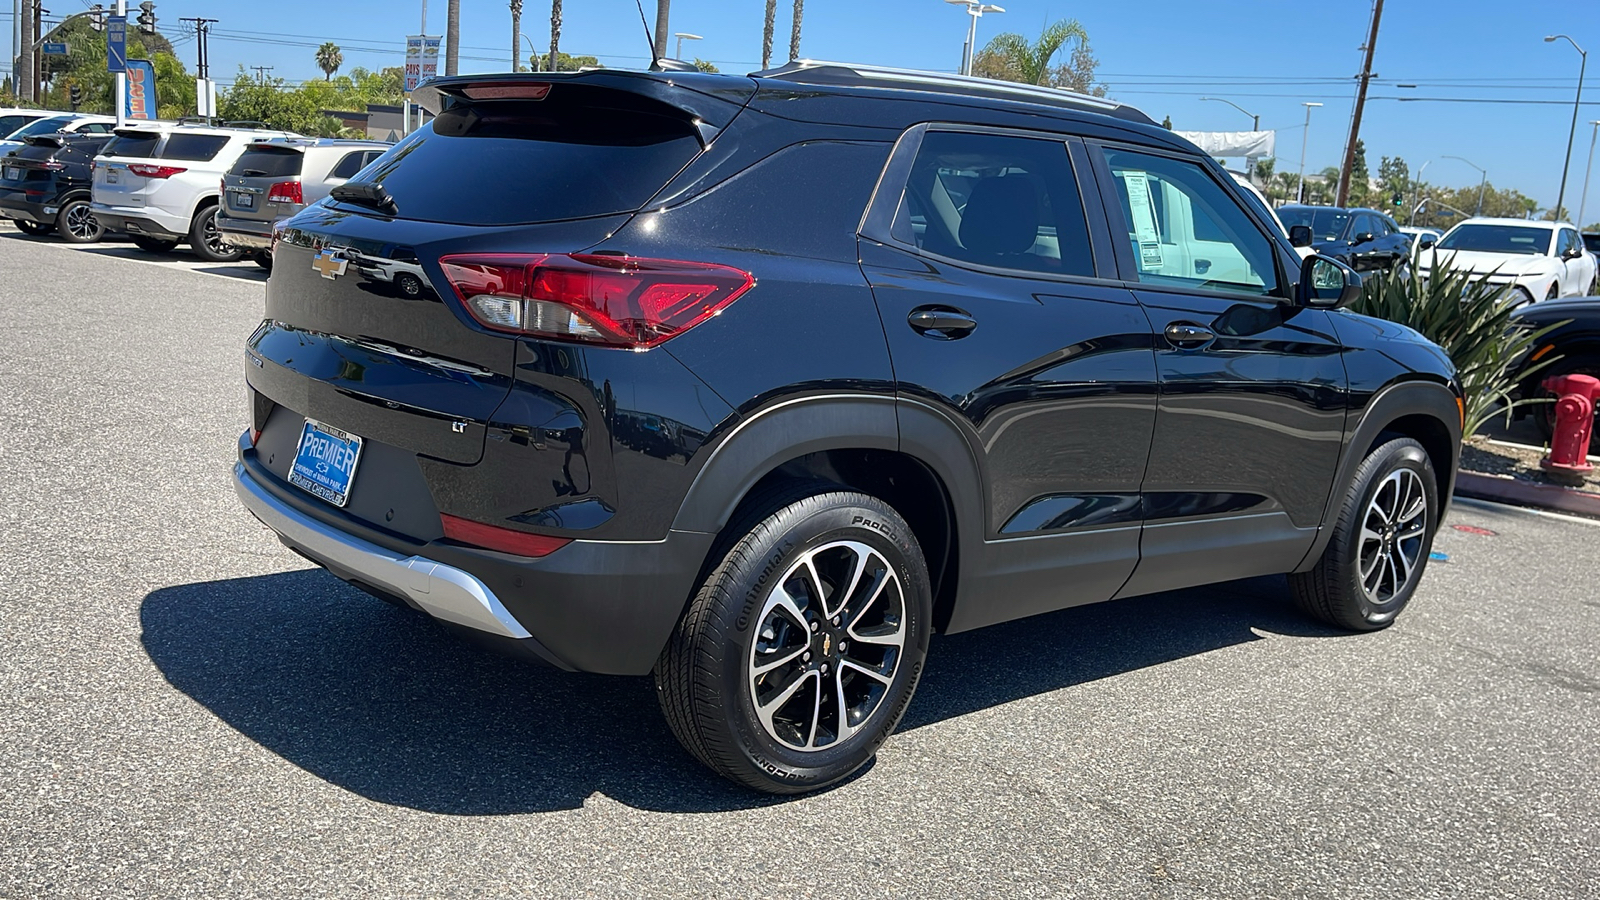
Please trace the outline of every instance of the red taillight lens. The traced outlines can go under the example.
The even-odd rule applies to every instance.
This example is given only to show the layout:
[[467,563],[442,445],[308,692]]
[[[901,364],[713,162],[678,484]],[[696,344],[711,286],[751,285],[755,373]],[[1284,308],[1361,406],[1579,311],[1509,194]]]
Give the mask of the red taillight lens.
[[572,539],[531,534],[499,527],[441,513],[441,518],[444,534],[449,539],[480,547],[527,557],[543,557],[570,543]]
[[267,202],[275,202],[299,204],[303,204],[303,192],[302,183],[298,181],[286,181],[272,185],[267,196]]
[[755,284],[751,273],[716,264],[584,254],[564,255],[465,254],[442,257],[439,264],[472,316],[489,328],[548,338],[641,349],[657,345],[713,316]]
[[133,174],[149,178],[165,179],[187,171],[187,168],[161,165],[145,164],[129,164],[128,168]]
[[63,163],[55,161],[48,161],[37,164],[39,168],[52,171],[61,171],[65,169],[65,165]]

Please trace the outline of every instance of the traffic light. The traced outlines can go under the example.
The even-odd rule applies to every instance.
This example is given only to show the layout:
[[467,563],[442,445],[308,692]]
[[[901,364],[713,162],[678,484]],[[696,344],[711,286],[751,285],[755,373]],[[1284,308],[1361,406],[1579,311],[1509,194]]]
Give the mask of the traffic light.
[[1392,202],[1394,206],[1399,207],[1403,206],[1404,201],[1403,194],[1397,192],[1392,195]]
[[136,20],[139,29],[146,34],[155,34],[157,18],[155,14],[155,3],[151,0],[145,0],[139,5],[140,12]]
[[83,91],[81,86],[75,82],[70,84],[69,89],[69,97],[70,105],[76,110],[81,104],[83,97]]

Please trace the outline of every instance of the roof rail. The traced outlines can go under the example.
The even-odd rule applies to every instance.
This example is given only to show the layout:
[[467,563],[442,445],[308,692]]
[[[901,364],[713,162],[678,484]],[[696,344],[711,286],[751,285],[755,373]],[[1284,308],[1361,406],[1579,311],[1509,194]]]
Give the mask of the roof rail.
[[1140,110],[1099,97],[1054,88],[960,75],[863,64],[801,59],[776,68],[750,73],[750,77],[787,81],[806,84],[831,84],[933,92],[986,97],[1098,112],[1145,124],[1156,124]]

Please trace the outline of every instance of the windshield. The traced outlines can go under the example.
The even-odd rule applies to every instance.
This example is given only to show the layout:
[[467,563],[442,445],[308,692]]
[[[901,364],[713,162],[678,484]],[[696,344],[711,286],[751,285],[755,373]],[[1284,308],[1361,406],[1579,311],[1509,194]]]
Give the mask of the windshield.
[[53,133],[71,124],[75,119],[69,115],[38,119],[23,127],[11,134],[9,139],[19,141],[28,136]]
[[1343,211],[1330,209],[1290,208],[1279,208],[1278,213],[1287,228],[1299,225],[1310,226],[1315,241],[1334,241],[1341,237],[1350,218],[1349,214]]
[[23,114],[0,115],[0,138],[9,138],[13,132],[27,124],[40,118],[39,116]]
[[1542,255],[1547,253],[1551,239],[1551,229],[1528,226],[1478,224],[1463,224],[1450,232],[1436,246],[1443,250],[1460,250],[1509,254]]

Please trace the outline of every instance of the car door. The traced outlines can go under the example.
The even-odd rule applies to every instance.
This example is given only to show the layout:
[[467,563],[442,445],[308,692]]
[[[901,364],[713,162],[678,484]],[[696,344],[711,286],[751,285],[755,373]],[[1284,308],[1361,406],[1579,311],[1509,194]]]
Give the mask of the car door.
[[1557,255],[1562,262],[1560,295],[1565,297],[1586,295],[1595,278],[1595,257],[1584,249],[1581,238],[1574,228],[1561,228],[1556,250]]
[[[1342,446],[1348,388],[1340,346],[1328,312],[1295,305],[1293,286],[1298,274],[1288,249],[1272,239],[1265,222],[1249,212],[1213,169],[1182,155],[1110,144],[1091,145],[1114,234],[1119,267],[1152,323],[1160,385],[1158,412],[1142,493],[1145,520],[1140,563],[1119,597],[1294,569],[1308,550],[1322,520]],[[1243,275],[1225,281],[1191,264],[1195,253],[1172,261],[1154,239],[1157,234],[1182,233],[1183,225],[1168,220],[1184,208],[1169,201],[1175,194],[1187,198],[1189,208],[1202,211],[1248,266]]]
[[1405,260],[1408,254],[1409,242],[1395,222],[1387,216],[1376,214],[1373,218],[1378,230],[1374,232],[1377,242],[1380,246],[1384,255],[1382,268],[1391,268]]
[[[1360,271],[1372,271],[1384,268],[1388,262],[1388,255],[1381,238],[1381,226],[1376,216],[1366,213],[1361,213],[1354,216],[1347,232],[1347,237],[1351,247],[1350,255],[1353,267]],[[1371,236],[1366,240],[1360,239],[1366,236]]]
[[919,126],[898,143],[862,228],[861,260],[886,330],[902,412],[902,442],[909,442],[908,416],[930,413],[960,432],[981,475],[982,509],[959,511],[983,519],[981,546],[963,548],[960,591],[947,630],[956,631],[1114,596],[1137,564],[1141,484],[1156,417],[1156,373],[1149,322],[1129,290],[1117,282],[1097,189],[1081,144],[1061,136]]

